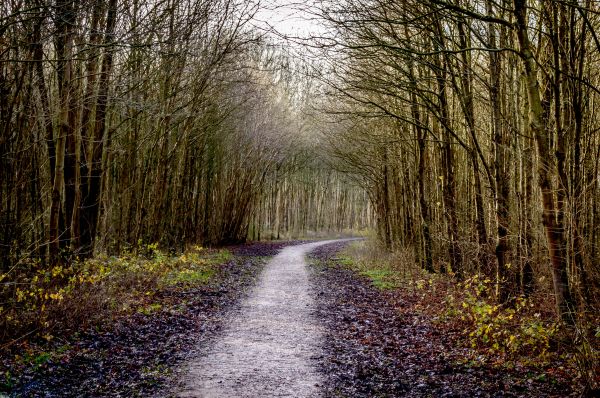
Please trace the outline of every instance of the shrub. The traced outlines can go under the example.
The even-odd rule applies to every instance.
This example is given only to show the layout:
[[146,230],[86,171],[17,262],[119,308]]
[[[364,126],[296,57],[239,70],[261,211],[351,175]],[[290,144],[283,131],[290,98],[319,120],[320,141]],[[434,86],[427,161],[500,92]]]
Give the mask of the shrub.
[[492,299],[495,286],[491,280],[474,276],[457,285],[458,291],[463,293],[461,299],[457,300],[451,295],[447,300],[449,312],[453,315],[460,314],[461,319],[467,322],[468,328],[465,332],[468,336],[472,347],[486,348],[490,353],[499,353],[509,356],[525,355],[531,358],[544,359],[548,352],[551,343],[560,326],[554,321],[543,320],[539,312],[533,312],[535,306],[527,299],[523,297],[516,298],[510,305],[502,305],[494,303]]
[[[207,283],[216,274],[216,266],[229,260],[232,256],[227,250],[211,251],[196,246],[180,256],[169,255],[159,250],[156,245],[145,245],[142,255],[134,253],[124,253],[119,256],[102,255],[85,261],[75,261],[68,266],[56,266],[44,269],[39,262],[26,263],[10,274],[11,280],[2,284],[0,314],[0,340],[8,344],[14,339],[37,336],[51,339],[53,334],[65,330],[79,329],[141,308],[140,312],[149,313],[160,309],[148,302],[158,291]],[[9,275],[0,275],[0,283],[8,280]]]

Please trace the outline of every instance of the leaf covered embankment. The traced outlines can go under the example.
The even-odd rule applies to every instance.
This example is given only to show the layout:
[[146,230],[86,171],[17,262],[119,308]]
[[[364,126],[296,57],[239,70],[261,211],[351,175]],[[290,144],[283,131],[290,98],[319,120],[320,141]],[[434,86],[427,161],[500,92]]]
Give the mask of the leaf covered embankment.
[[[230,247],[225,250],[211,250],[195,248],[180,256],[170,256],[151,248],[153,255],[92,260],[89,264],[90,276],[98,279],[93,283],[88,281],[67,292],[63,296],[45,317],[50,327],[42,333],[33,333],[3,348],[1,358],[2,391],[18,396],[38,397],[45,396],[146,396],[157,394],[172,376],[173,366],[194,354],[194,348],[211,338],[220,327],[223,314],[231,308],[253,284],[267,257],[275,254],[285,243],[262,243]],[[111,270],[101,271],[100,263]],[[82,323],[78,328],[75,319]]]
[[[319,315],[324,320],[326,327],[325,355],[321,363],[323,374],[327,375],[325,396],[352,396],[356,397],[387,396],[423,397],[427,396],[512,397],[546,396],[553,397],[579,396],[580,392],[574,377],[573,367],[559,355],[551,355],[548,348],[544,358],[532,356],[528,363],[526,353],[515,353],[511,356],[482,343],[477,335],[469,336],[477,328],[468,315],[470,310],[447,303],[449,295],[456,293],[448,279],[424,279],[412,274],[410,269],[393,268],[382,262],[358,263],[355,248],[343,252],[340,244],[317,249],[313,254],[314,271],[312,276]],[[455,300],[461,303],[463,296],[456,296]]]

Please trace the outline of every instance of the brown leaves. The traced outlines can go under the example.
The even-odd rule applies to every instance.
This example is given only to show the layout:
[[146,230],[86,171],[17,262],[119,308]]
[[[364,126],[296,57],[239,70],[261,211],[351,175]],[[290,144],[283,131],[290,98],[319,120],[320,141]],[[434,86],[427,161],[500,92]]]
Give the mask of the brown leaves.
[[325,396],[339,396],[366,397],[379,396],[434,397],[492,397],[567,396],[572,393],[571,388],[556,378],[538,377],[539,373],[530,368],[508,369],[499,364],[487,364],[484,358],[465,346],[456,324],[431,321],[442,309],[438,295],[422,295],[411,290],[380,290],[373,287],[370,282],[333,261],[328,261],[340,247],[332,245],[317,250],[314,254],[317,264],[314,269],[313,277],[319,316],[323,318],[326,329],[325,354],[320,366],[326,376]]

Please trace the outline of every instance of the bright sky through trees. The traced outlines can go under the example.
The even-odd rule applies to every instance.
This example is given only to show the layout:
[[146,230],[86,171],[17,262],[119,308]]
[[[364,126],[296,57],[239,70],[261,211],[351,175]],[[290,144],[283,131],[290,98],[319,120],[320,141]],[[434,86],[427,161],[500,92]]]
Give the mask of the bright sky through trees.
[[324,27],[307,11],[308,7],[306,2],[301,2],[290,0],[268,0],[261,3],[261,7],[255,18],[256,24],[259,28],[272,31],[274,35],[281,39],[296,38],[307,38],[318,34],[322,32]]

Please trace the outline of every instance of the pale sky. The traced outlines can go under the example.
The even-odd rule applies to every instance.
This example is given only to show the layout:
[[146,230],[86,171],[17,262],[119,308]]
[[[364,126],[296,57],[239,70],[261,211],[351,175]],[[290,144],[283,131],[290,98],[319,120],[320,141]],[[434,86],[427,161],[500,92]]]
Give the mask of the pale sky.
[[324,29],[322,25],[317,21],[306,10],[308,1],[280,0],[261,0],[261,9],[257,14],[255,18],[257,26],[264,29],[271,27],[276,31],[279,36],[305,38],[322,33]]

